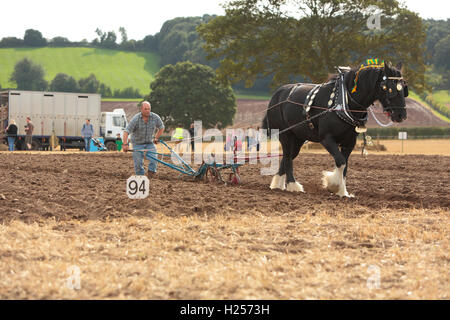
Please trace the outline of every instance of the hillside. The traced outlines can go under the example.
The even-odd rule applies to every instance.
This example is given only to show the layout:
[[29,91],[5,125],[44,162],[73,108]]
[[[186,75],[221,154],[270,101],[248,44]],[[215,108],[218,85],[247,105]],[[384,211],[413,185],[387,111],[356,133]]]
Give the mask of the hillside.
[[61,72],[69,75],[78,80],[83,77],[86,77],[93,72],[99,80],[114,89],[119,89],[132,86],[137,89],[143,94],[149,93],[149,85],[158,71],[160,67],[159,63],[160,59],[159,55],[152,53],[135,52],[90,48],[46,48],[0,48],[0,83],[3,88],[8,87],[15,87],[15,84],[9,82],[9,78],[14,68],[16,62],[26,57],[43,66],[46,73],[46,80],[51,81],[57,73]]

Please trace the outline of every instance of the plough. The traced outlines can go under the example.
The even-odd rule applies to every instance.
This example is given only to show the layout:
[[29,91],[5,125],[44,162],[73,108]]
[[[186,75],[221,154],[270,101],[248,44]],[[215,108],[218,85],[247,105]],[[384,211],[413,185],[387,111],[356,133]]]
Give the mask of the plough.
[[[185,175],[194,177],[197,180],[201,180],[209,182],[222,182],[226,184],[228,183],[236,185],[241,183],[241,179],[239,171],[239,167],[251,160],[249,157],[238,158],[234,153],[233,163],[218,163],[214,160],[211,164],[204,161],[196,171],[175,151],[165,142],[163,140],[159,140],[160,143],[170,151],[170,153],[165,153],[155,152],[148,149],[136,150],[128,150],[134,152],[143,152],[150,153],[149,157],[158,162]],[[164,158],[169,158],[174,157],[178,160],[179,164],[175,164],[164,161]],[[223,179],[226,174],[222,173],[225,170],[229,170],[227,179]],[[258,159],[263,158],[258,156],[254,159]]]

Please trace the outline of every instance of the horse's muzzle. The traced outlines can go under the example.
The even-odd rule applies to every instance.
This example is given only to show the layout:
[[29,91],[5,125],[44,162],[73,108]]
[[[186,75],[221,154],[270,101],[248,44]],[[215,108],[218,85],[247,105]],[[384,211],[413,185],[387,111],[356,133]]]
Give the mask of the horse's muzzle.
[[402,110],[399,112],[390,112],[391,119],[393,122],[397,122],[400,123],[405,120],[407,119],[407,115],[406,110]]

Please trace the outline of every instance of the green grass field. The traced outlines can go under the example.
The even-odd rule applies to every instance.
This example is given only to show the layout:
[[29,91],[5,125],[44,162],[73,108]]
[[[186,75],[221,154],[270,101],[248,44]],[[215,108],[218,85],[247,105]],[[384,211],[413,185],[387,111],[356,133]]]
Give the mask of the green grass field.
[[[434,115],[443,120],[447,122],[450,122],[450,119],[446,117],[447,116],[441,114],[429,106],[427,102],[426,102],[422,99],[414,92],[410,91],[410,93],[409,97],[417,101],[421,104],[426,108],[431,111]],[[433,96],[434,98],[434,93]]]
[[121,51],[91,48],[2,48],[0,51],[0,83],[3,88],[10,87],[15,87],[15,84],[9,82],[9,78],[13,71],[16,62],[26,57],[39,64],[44,68],[46,80],[51,81],[57,73],[65,73],[73,77],[77,80],[90,74],[94,73],[99,80],[114,89],[119,89],[131,86],[138,89],[143,94],[149,94],[149,85],[160,68],[159,63],[160,59],[159,55],[151,53]]
[[237,99],[241,99],[258,100],[270,100],[271,98],[271,97],[270,93],[266,93],[252,92],[248,93],[235,90],[237,91],[234,92]]
[[433,95],[434,100],[439,103],[445,105],[449,108],[450,108],[450,90],[438,90],[434,92],[433,91],[432,97]]

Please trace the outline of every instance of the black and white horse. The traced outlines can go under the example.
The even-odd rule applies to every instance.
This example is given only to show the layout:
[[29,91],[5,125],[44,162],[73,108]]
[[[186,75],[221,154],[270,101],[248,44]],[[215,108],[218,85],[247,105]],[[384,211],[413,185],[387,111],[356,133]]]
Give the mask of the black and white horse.
[[310,84],[290,84],[280,87],[273,95],[263,122],[263,128],[272,129],[279,129],[279,138],[283,151],[283,155],[278,173],[272,178],[270,189],[280,189],[295,192],[304,192],[303,186],[295,180],[293,173],[293,159],[297,157],[302,146],[307,141],[320,142],[333,157],[336,165],[334,172],[324,172],[323,181],[323,186],[330,191],[340,196],[353,197],[346,190],[346,176],[348,165],[348,159],[355,146],[358,134],[365,131],[365,125],[368,116],[367,109],[377,100],[381,102],[384,112],[388,114],[394,122],[400,122],[406,119],[405,98],[408,94],[408,88],[401,74],[401,63],[394,68],[389,62],[379,64],[375,63],[363,65],[358,69],[338,68],[339,74],[335,76],[328,82],[320,85]]

